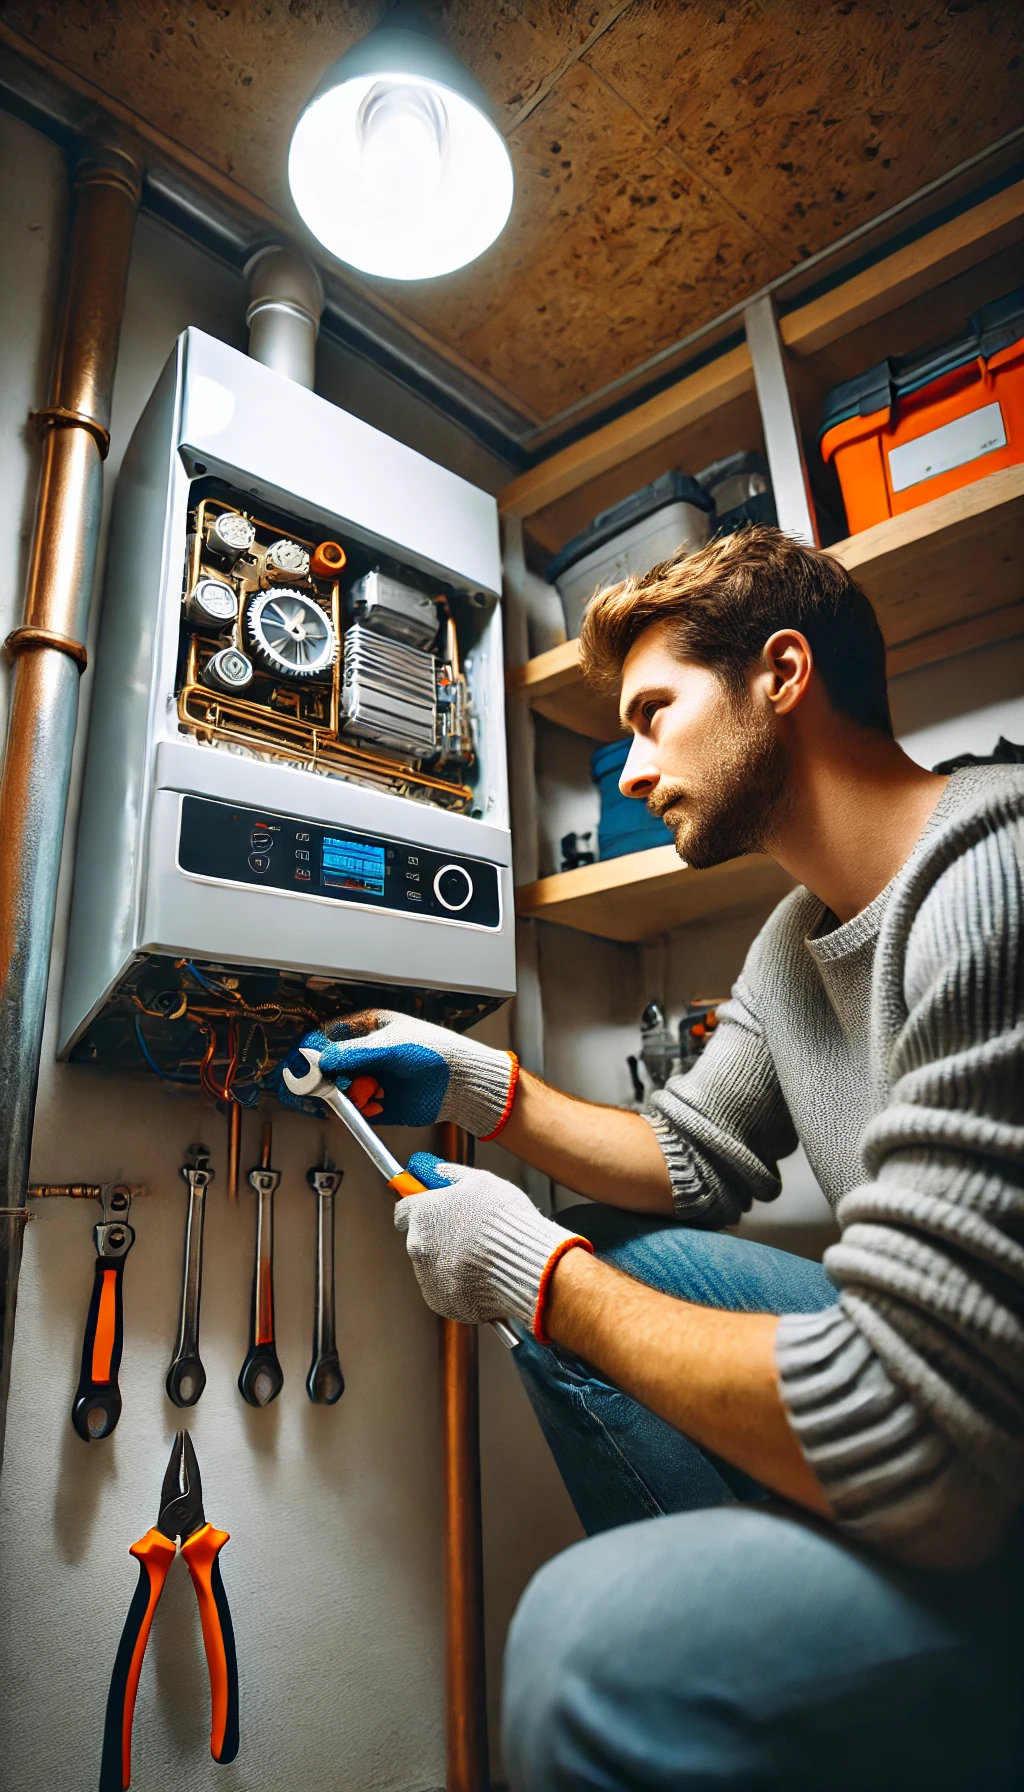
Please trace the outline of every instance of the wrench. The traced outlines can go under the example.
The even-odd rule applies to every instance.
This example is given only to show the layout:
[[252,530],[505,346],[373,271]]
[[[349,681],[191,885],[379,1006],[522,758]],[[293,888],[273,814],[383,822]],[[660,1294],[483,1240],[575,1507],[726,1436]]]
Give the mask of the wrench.
[[318,1199],[318,1226],[313,1347],[313,1356],[306,1382],[307,1393],[313,1403],[333,1405],[340,1399],[345,1386],[336,1345],[335,1324],[335,1269],[334,1265],[335,1195],[344,1174],[327,1161],[322,1165],[307,1171],[307,1181]]
[[118,1421],[122,1407],[118,1378],[123,1339],[122,1282],[125,1260],[135,1238],[135,1231],[127,1222],[131,1204],[131,1189],[118,1182],[97,1190],[102,1201],[102,1222],[93,1228],[96,1257],[93,1288],[82,1351],[80,1377],[72,1408],[72,1423],[78,1435],[86,1442],[97,1441],[110,1435]]
[[249,1172],[248,1181],[258,1197],[256,1251],[252,1296],[249,1350],[238,1377],[239,1390],[248,1404],[261,1408],[271,1403],[281,1391],[284,1379],[275,1345],[273,1274],[273,1237],[274,1195],[280,1181],[280,1173],[270,1167],[271,1125],[264,1125],[260,1166]]
[[206,1384],[206,1375],[199,1353],[200,1312],[206,1192],[214,1177],[207,1146],[193,1143],[188,1149],[181,1173],[190,1188],[186,1229],[184,1269],[178,1337],[165,1382],[168,1397],[177,1407],[191,1407],[199,1401]]
[[[374,1129],[350,1099],[319,1071],[319,1052],[301,1046],[297,1051],[309,1064],[307,1075],[298,1076],[286,1065],[283,1070],[284,1083],[292,1094],[299,1097],[313,1097],[324,1102],[344,1124],[384,1177],[391,1191],[400,1198],[426,1191],[425,1186],[400,1164],[383,1143]],[[506,1320],[496,1319],[489,1322],[508,1349],[516,1349],[520,1340]]]

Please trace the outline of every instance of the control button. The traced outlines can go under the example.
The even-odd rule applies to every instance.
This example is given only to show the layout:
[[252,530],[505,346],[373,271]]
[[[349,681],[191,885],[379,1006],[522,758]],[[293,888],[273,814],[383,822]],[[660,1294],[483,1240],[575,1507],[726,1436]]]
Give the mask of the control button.
[[266,873],[270,869],[271,861],[268,853],[252,852],[248,858],[248,864],[253,871],[260,874]]
[[442,907],[451,912],[459,912],[468,905],[474,895],[474,887],[471,877],[464,867],[452,864],[440,867],[434,878],[433,886],[435,895]]
[[407,871],[405,875],[408,882],[420,883],[420,873]]
[[251,848],[257,853],[266,853],[273,846],[273,837],[268,831],[256,829],[252,833],[250,839]]
[[310,870],[296,869],[295,874],[295,879],[309,881],[311,877]]
[[295,849],[295,859],[309,862],[310,855],[309,850],[303,849]]
[[406,900],[418,903],[422,902],[422,893],[416,890],[408,889],[406,892]]

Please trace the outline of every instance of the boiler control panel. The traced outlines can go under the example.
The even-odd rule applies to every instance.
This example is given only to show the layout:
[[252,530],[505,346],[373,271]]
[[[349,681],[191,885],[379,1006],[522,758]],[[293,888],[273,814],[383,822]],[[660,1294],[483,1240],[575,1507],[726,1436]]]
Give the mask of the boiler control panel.
[[299,896],[353,903],[497,930],[501,924],[498,869],[488,862],[440,853],[417,845],[185,794],[182,800],[178,852],[179,869],[188,875],[236,885],[267,886]]

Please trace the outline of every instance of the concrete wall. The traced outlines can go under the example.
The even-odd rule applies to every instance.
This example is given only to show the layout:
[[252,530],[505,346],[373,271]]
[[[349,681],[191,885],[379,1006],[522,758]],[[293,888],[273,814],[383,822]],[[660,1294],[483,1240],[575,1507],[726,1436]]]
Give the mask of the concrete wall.
[[[26,1234],[0,1513],[0,1759],[9,1792],[86,1792],[96,1784],[107,1682],[137,1571],[126,1550],[154,1522],[166,1453],[180,1417],[162,1390],[177,1322],[186,1191],[177,1169],[189,1140],[206,1139],[217,1170],[207,1221],[202,1344],[209,1386],[189,1419],[203,1472],[209,1518],[232,1533],[223,1564],[238,1639],[243,1743],[236,1765],[217,1769],[208,1753],[208,1702],[195,1602],[182,1564],[174,1567],[141,1680],[131,1781],[138,1792],[214,1786],[248,1792],[368,1792],[444,1784],[440,1489],[435,1321],[422,1304],[378,1180],[335,1131],[330,1148],[347,1169],[338,1223],[339,1340],[348,1389],[336,1409],[311,1408],[303,1387],[311,1348],[315,1208],[304,1175],[321,1150],[321,1127],[292,1114],[274,1115],[274,1160],[284,1172],[277,1213],[277,1318],[285,1391],[265,1413],[246,1408],[234,1385],[247,1343],[254,1221],[251,1195],[225,1200],[225,1122],[191,1093],[54,1062],[54,1037],[90,680],[87,674],[59,905],[31,1169],[35,1181],[127,1179],[148,1185],[132,1216],[138,1236],[125,1270],[124,1414],[112,1439],[86,1447],[68,1421],[92,1277],[94,1208],[84,1203],[38,1202]],[[0,334],[0,462],[10,547],[0,559],[0,638],[21,619],[25,542],[34,501],[37,446],[25,418],[45,397],[66,210],[66,173],[60,153],[30,130],[0,113],[0,154],[6,173],[0,223],[4,329]],[[489,1331],[482,1340],[484,1463],[492,1707],[507,1619],[532,1569],[579,1531],[506,1353]],[[157,224],[139,223],[114,397],[107,505],[133,424],[180,330],[189,322],[244,348],[244,295],[238,279]],[[325,347],[322,390],[482,483],[497,484],[504,473],[447,423],[350,355]],[[257,1161],[258,1124],[248,1118],[242,1164]],[[400,1152],[432,1141],[402,1133],[391,1141]]]

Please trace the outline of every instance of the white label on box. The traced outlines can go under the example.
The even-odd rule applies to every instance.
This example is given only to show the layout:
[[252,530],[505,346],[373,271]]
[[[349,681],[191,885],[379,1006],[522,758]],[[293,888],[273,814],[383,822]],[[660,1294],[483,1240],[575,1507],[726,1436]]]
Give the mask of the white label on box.
[[902,491],[918,483],[954,469],[1006,444],[1007,438],[1000,404],[994,402],[889,451],[888,457],[893,492]]

